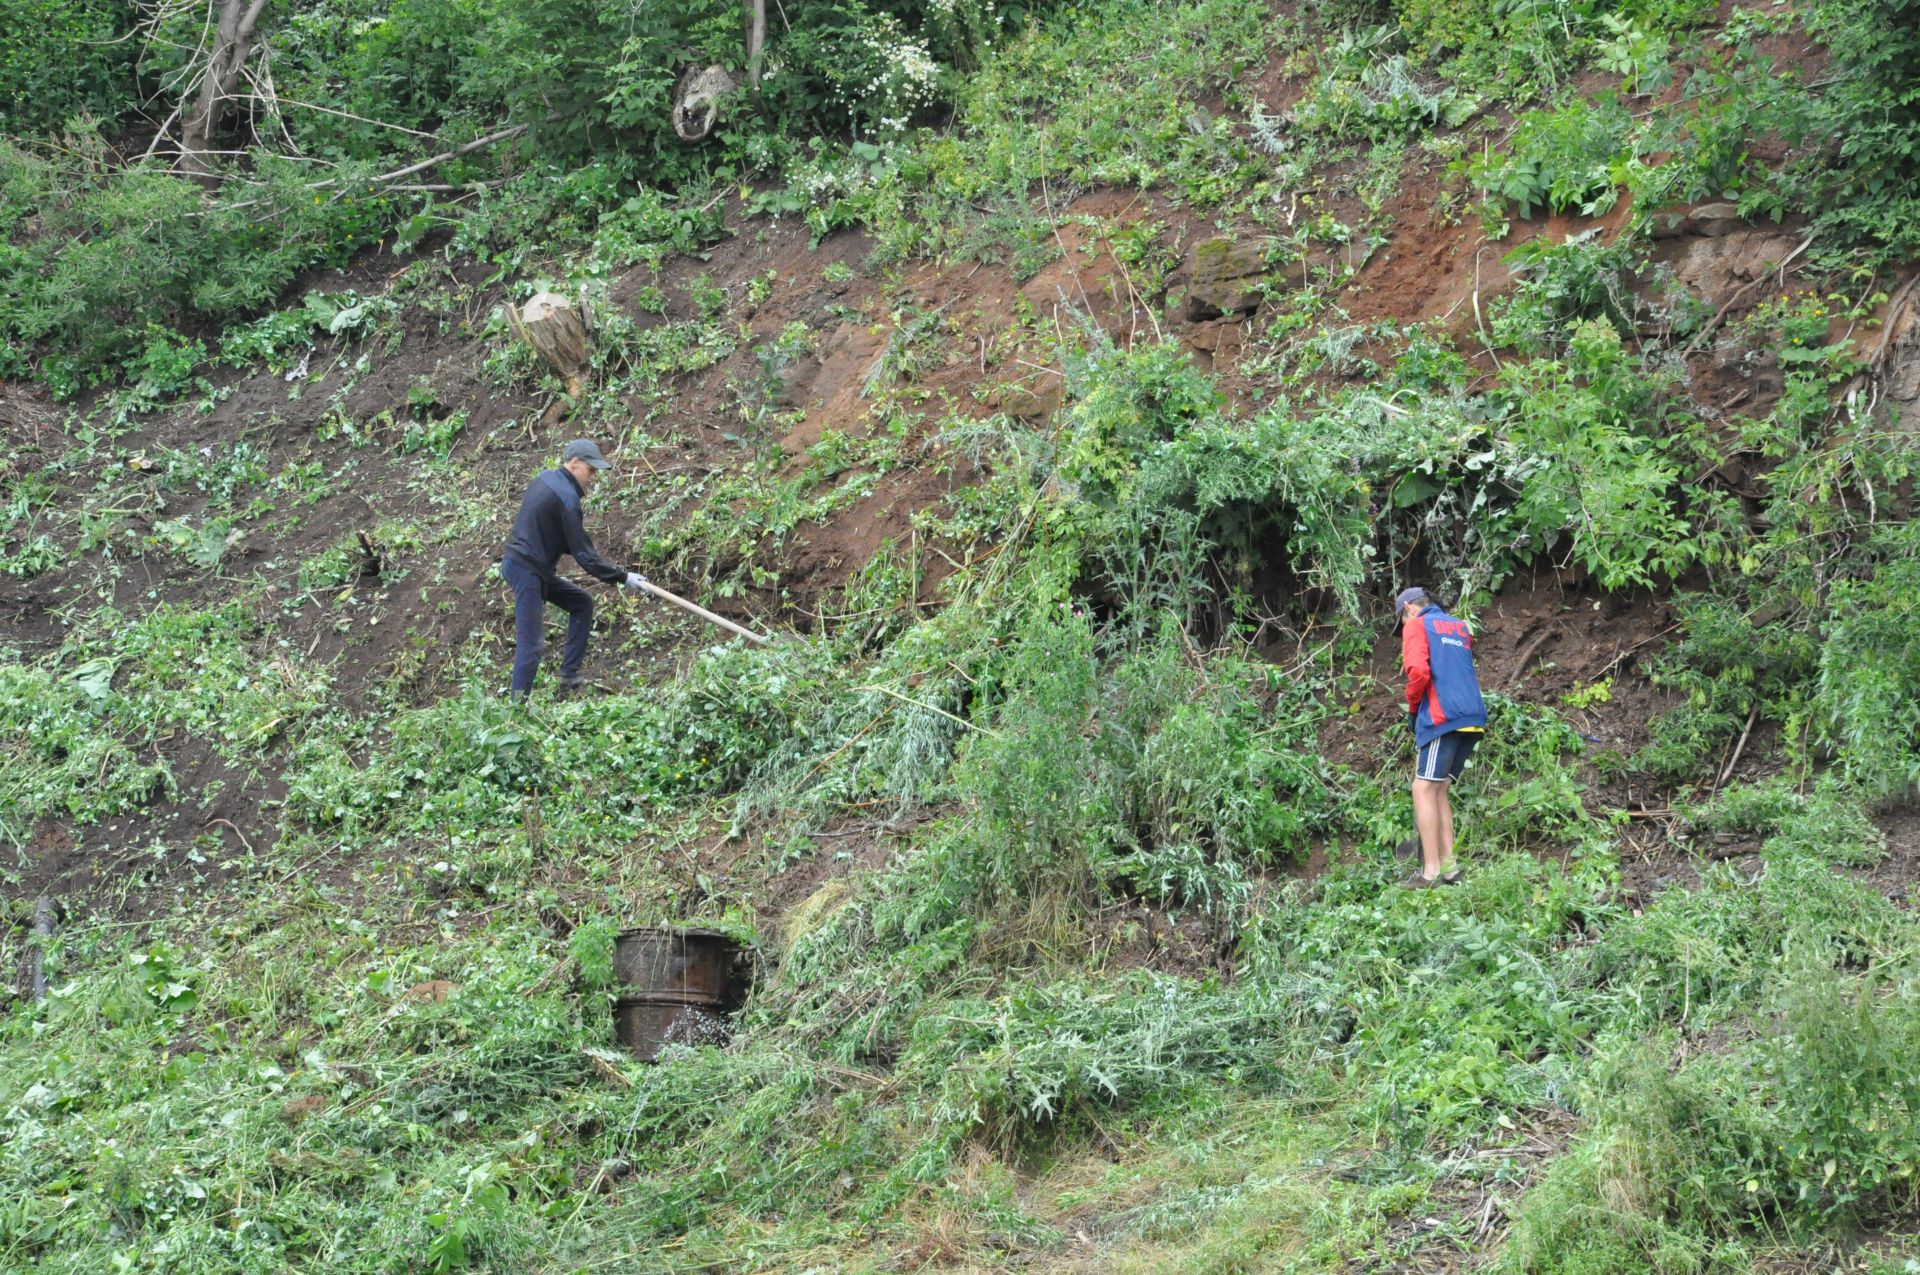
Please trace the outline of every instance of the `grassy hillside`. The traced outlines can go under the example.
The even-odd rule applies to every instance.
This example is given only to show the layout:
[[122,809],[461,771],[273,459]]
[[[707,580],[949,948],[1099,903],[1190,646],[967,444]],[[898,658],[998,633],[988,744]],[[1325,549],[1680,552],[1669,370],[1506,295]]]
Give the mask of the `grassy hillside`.
[[[675,63],[737,39],[733,6],[661,5],[658,29],[593,6],[302,6],[274,17],[283,96],[329,109],[200,184],[140,156],[151,130],[114,95],[174,82],[162,54],[101,53],[117,13],[69,4],[41,28],[0,35],[0,67],[71,58],[72,76],[10,85],[0,161],[0,425],[9,437],[0,518],[0,967],[18,987],[38,956],[51,991],[0,1003],[0,1269],[30,1271],[1912,1271],[1920,1261],[1920,923],[1919,534],[1910,522],[1920,366],[1920,108],[1910,0],[1517,4],[1133,0],[999,12],[981,5],[794,10],[764,92],[700,150],[669,144],[654,113]],[[582,433],[615,457],[587,518],[605,552],[779,639],[752,648],[656,604],[601,592],[588,696],[506,701],[512,601],[491,565],[523,484]],[[1388,598],[1421,582],[1473,623],[1491,728],[1455,798],[1465,879],[1454,889],[1400,890],[1410,759]],[[753,985],[729,1038],[640,1065],[612,1046],[613,933],[649,922],[718,927],[751,952]],[[594,371],[575,404],[513,331],[506,307],[549,287],[593,314]],[[372,177],[507,120],[524,144],[403,191]],[[891,60],[855,85],[848,31]],[[60,905],[51,942],[27,928],[39,897]]]

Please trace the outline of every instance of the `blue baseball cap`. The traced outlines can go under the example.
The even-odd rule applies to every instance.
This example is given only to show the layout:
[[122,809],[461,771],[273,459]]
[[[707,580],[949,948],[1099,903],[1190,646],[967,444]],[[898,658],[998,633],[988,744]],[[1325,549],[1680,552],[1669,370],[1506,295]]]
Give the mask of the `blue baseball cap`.
[[575,439],[566,444],[561,455],[561,465],[574,460],[583,460],[596,470],[605,470],[610,468],[610,463],[604,457],[595,443],[586,439]]
[[1427,591],[1422,586],[1413,586],[1401,591],[1396,597],[1394,612],[1395,617],[1394,632],[1399,633],[1402,627],[1403,613],[1408,605],[1427,598]]

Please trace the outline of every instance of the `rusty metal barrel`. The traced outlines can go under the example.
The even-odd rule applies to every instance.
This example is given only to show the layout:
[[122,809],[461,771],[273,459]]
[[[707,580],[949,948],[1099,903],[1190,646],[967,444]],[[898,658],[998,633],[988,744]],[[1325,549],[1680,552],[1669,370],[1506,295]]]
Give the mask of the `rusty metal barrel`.
[[722,932],[697,928],[639,927],[621,931],[615,939],[613,964],[616,978],[631,990],[616,999],[614,1015],[616,1041],[643,1061],[655,1061],[664,1045],[716,1043],[726,1037],[726,1013],[736,1002],[734,974],[739,955],[738,943]]

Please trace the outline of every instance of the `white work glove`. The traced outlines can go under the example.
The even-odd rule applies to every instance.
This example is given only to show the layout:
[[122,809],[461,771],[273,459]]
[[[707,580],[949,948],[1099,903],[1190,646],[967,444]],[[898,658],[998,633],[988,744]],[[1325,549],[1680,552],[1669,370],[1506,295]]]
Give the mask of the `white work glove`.
[[644,576],[636,572],[630,572],[627,576],[625,582],[626,587],[637,592],[648,583]]

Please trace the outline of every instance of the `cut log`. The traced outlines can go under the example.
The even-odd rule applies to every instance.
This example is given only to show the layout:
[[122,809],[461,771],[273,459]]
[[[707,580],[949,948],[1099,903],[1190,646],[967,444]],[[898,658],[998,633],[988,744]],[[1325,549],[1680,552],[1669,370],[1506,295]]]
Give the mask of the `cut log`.
[[578,308],[568,299],[552,292],[542,292],[529,299],[518,311],[508,310],[516,330],[565,383],[568,396],[577,402],[585,392],[585,379],[590,367],[586,325]]
[[712,65],[699,70],[690,70],[682,77],[676,93],[672,116],[676,134],[683,142],[696,143],[705,139],[711,132],[717,120],[720,100],[739,86],[721,66]]
[[36,1003],[47,996],[48,982],[45,971],[46,946],[51,942],[55,923],[55,905],[49,896],[38,897],[33,913],[31,926],[34,940],[30,962],[28,985],[28,1000]]

